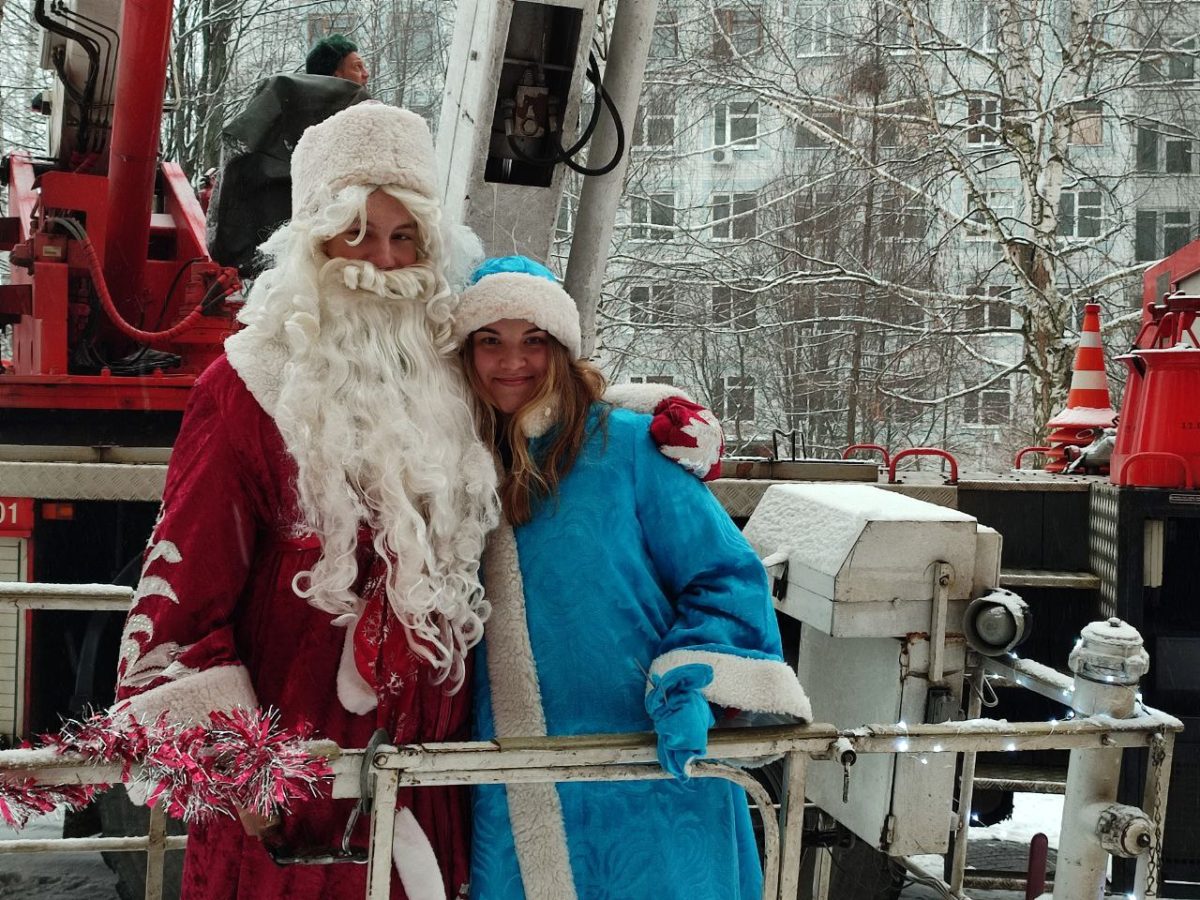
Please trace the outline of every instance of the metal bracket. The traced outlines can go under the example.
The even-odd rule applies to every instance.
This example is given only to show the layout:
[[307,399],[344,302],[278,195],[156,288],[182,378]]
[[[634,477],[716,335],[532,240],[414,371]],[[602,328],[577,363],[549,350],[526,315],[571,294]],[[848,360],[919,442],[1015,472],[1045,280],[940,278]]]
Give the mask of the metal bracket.
[[946,561],[938,561],[933,564],[931,626],[928,680],[931,686],[944,684],[944,660],[949,590],[954,577],[954,568]]

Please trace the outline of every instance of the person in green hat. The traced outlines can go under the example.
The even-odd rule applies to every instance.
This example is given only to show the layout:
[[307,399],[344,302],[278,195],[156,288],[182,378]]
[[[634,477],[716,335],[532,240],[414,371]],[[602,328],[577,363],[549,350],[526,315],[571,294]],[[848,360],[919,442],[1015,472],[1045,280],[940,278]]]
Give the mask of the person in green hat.
[[331,76],[345,79],[365,86],[369,78],[369,72],[364,61],[358,52],[358,47],[343,34],[331,34],[315,43],[306,57],[305,70],[307,74]]

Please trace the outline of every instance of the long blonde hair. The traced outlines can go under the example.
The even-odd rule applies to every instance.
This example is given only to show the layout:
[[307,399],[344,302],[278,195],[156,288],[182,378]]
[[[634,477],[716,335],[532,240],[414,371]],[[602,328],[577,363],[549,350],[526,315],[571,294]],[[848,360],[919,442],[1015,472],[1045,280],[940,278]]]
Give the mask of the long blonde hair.
[[[488,399],[488,393],[475,368],[472,351],[474,339],[474,333],[463,344],[462,359],[468,382],[477,399],[477,416],[481,437],[500,456],[506,449],[510,455],[499,489],[504,517],[513,527],[531,520],[534,500],[554,496],[561,480],[571,469],[587,436],[586,426],[590,405],[602,397],[606,384],[603,374],[589,361],[572,359],[568,350],[553,336],[548,339],[548,365],[546,375],[535,394],[509,417],[503,418]],[[529,426],[549,413],[556,429],[548,446],[535,457],[528,445]]]

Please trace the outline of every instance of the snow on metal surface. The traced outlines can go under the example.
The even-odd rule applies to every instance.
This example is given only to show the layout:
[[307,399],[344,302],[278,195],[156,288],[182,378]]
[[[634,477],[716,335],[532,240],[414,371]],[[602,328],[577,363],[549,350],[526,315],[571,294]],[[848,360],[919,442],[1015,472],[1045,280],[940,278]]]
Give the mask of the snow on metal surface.
[[975,522],[973,518],[963,513],[926,503],[896,492],[884,490],[872,485],[848,484],[797,484],[793,485],[774,485],[768,488],[745,529],[745,535],[761,556],[785,548],[790,552],[803,547],[805,564],[828,574],[836,573],[869,522]]

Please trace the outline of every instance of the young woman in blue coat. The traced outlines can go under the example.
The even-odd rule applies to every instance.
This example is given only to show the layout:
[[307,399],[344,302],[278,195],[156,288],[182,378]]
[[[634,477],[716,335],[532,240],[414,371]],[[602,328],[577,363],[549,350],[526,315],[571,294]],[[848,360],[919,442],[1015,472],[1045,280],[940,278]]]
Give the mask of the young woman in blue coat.
[[656,731],[659,760],[675,780],[492,786],[476,789],[470,895],[477,900],[710,900],[747,900],[761,896],[761,871],[744,791],[726,780],[688,778],[689,762],[705,754],[708,729],[726,708],[810,717],[809,704],[792,670],[784,662],[764,570],[752,550],[703,484],[659,451],[649,433],[650,417],[600,402],[605,380],[581,355],[580,327],[574,303],[545,268],[521,257],[487,263],[462,298],[455,325],[468,378],[480,401],[481,430],[503,466],[501,494],[506,521],[492,534],[484,561],[485,586],[492,610],[476,662],[476,734],[481,738]]

